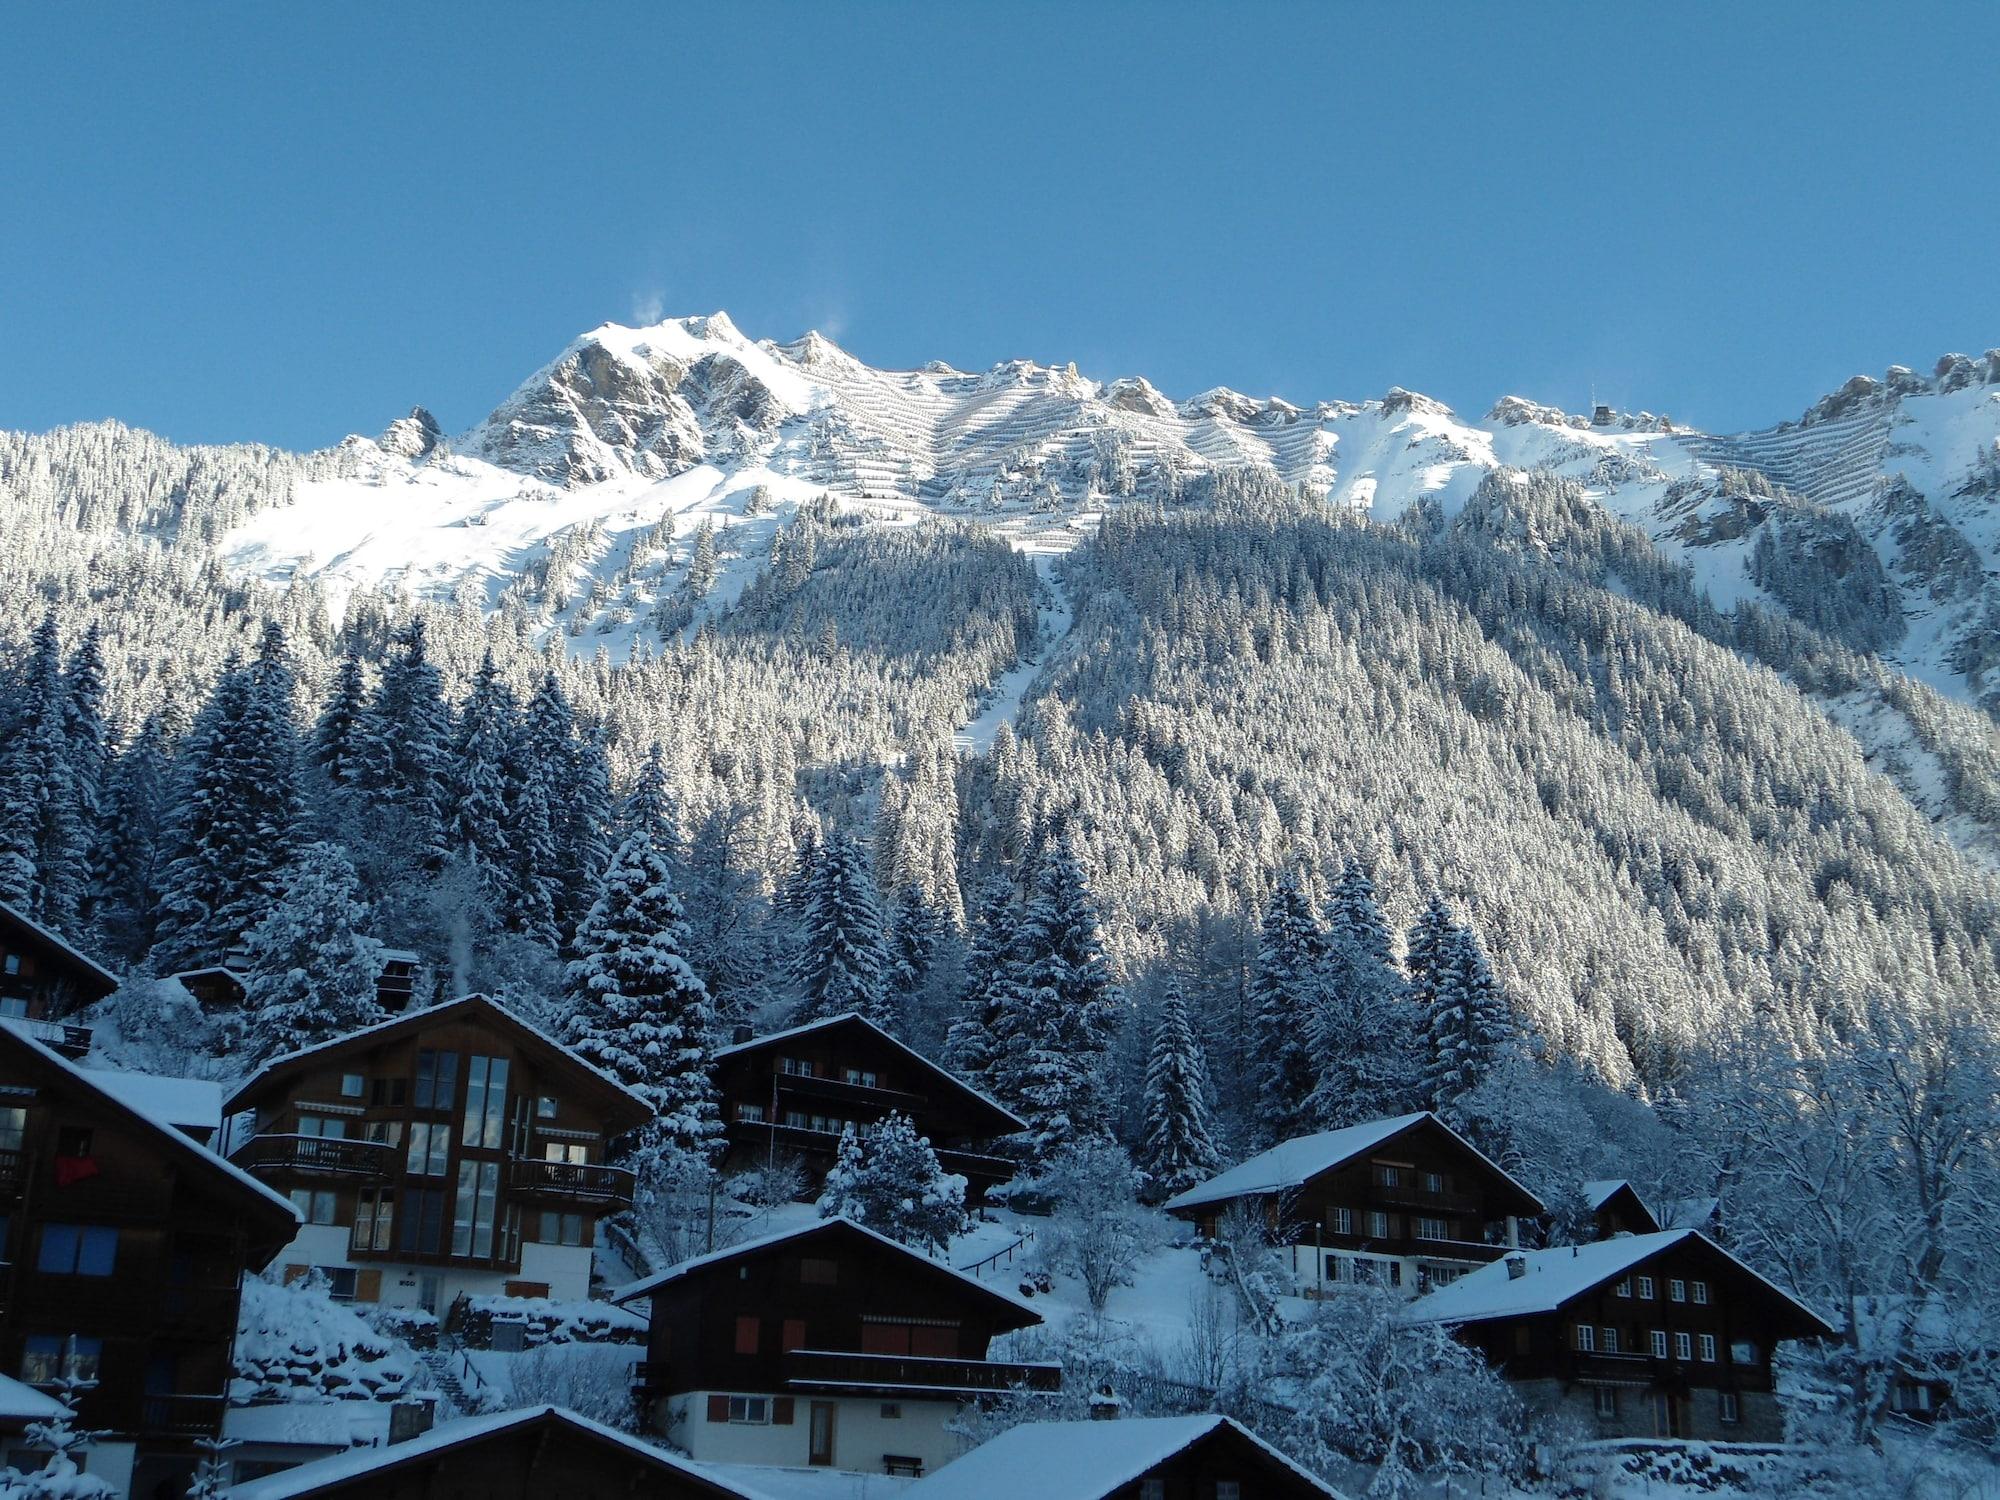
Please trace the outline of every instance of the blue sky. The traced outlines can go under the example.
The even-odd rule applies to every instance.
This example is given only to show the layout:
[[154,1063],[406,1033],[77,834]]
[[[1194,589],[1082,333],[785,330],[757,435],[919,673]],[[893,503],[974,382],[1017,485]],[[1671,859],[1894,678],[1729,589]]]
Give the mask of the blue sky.
[[1217,384],[1300,399],[1369,397],[1401,383],[1475,413],[1510,391],[1579,408],[1591,395],[1723,430],[1786,418],[1850,374],[2000,343],[2000,161],[1991,126],[2000,7],[1684,6],[1652,9],[1607,2],[1585,6],[805,5],[15,6],[0,53],[0,428],[113,416],[184,441],[258,440],[305,448],[380,427],[418,401],[458,431],[589,325],[725,308],[751,335],[789,338],[815,325],[873,364],[1068,359],[1096,377],[1141,373],[1176,397]]

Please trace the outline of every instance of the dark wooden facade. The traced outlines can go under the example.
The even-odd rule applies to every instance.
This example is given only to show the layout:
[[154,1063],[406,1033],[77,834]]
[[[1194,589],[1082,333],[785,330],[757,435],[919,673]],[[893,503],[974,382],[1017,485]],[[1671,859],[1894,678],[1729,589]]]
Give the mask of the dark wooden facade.
[[[521,1270],[522,1244],[540,1236],[543,1213],[566,1216],[575,1234],[561,1242],[589,1247],[597,1218],[631,1206],[632,1174],[605,1163],[614,1141],[650,1117],[644,1103],[484,997],[474,996],[404,1016],[267,1065],[227,1101],[227,1112],[254,1111],[254,1130],[231,1139],[231,1160],[284,1194],[331,1195],[331,1215],[318,1220],[347,1230],[347,1256],[358,1265],[433,1266],[506,1274]],[[356,1277],[356,1300],[375,1300],[382,1277],[365,1269]],[[326,1199],[306,1200],[309,1215],[322,1215]],[[546,1295],[543,1286],[519,1286],[523,1294]]]
[[233,1488],[237,1500],[626,1500],[637,1495],[665,1500],[741,1500],[746,1492],[699,1474],[660,1449],[580,1419],[559,1408],[543,1407],[515,1413],[503,1419],[475,1419],[447,1424],[422,1437],[357,1456],[339,1456]]
[[701,1258],[626,1291],[619,1299],[649,1301],[648,1359],[641,1368],[641,1402],[692,1391],[771,1393],[789,1402],[796,1395],[834,1392],[930,1395],[947,1398],[1016,1388],[1053,1389],[1058,1374],[1053,1367],[986,1361],[993,1336],[1040,1322],[1039,1314],[919,1254],[840,1219]]
[[1622,1234],[1638,1235],[1656,1232],[1662,1227],[1629,1181],[1585,1183],[1585,1191],[1592,1203],[1596,1239],[1610,1239]]
[[832,1165],[844,1124],[864,1127],[897,1112],[906,1115],[932,1144],[946,1170],[966,1177],[972,1200],[1013,1175],[1014,1162],[991,1151],[993,1141],[1026,1128],[1019,1119],[862,1017],[849,1015],[738,1043],[718,1052],[715,1076],[733,1165],[747,1168],[784,1155],[799,1158],[821,1175]]
[[173,1127],[138,1114],[45,1047],[0,1028],[0,1281],[0,1370],[42,1388],[65,1371],[97,1380],[80,1402],[80,1424],[138,1444],[142,1471],[150,1454],[164,1454],[169,1469],[192,1465],[194,1439],[219,1433],[229,1376],[242,1274],[265,1266],[295,1230],[294,1212]]
[[67,1056],[79,1056],[89,1048],[89,1031],[62,1025],[63,1019],[110,994],[119,985],[119,978],[55,934],[6,903],[0,901],[0,1016],[21,1024],[28,1033]]

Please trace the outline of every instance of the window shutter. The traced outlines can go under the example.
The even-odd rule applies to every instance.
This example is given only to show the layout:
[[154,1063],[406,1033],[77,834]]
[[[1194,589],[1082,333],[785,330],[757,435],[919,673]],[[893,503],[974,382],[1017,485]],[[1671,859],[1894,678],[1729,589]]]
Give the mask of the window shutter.
[[788,1396],[774,1397],[772,1419],[774,1425],[792,1425],[794,1421],[794,1398]]
[[382,1274],[378,1268],[358,1271],[356,1279],[355,1300],[359,1302],[372,1303],[379,1302]]
[[711,1423],[727,1423],[729,1416],[729,1397],[725,1394],[710,1394],[707,1398],[707,1421]]
[[782,1348],[787,1351],[802,1349],[806,1347],[805,1321],[801,1319],[784,1319],[782,1330]]
[[305,1278],[309,1273],[309,1267],[301,1264],[287,1264],[283,1271],[283,1284],[290,1285]]

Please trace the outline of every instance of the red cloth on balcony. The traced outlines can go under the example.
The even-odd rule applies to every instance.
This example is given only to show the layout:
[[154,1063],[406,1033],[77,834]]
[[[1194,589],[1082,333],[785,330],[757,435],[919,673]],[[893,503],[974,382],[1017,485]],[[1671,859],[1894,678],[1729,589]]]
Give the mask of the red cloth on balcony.
[[66,1187],[98,1175],[101,1169],[93,1157],[85,1156],[59,1156],[55,1157],[54,1172],[56,1187]]

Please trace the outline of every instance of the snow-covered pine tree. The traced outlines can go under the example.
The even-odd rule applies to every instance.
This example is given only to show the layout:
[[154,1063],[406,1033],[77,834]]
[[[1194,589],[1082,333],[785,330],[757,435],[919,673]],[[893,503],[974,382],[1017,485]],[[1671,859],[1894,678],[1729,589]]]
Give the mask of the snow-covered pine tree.
[[1450,936],[1456,925],[1449,906],[1441,894],[1433,890],[1407,936],[1405,968],[1407,973],[1409,998],[1427,1018],[1435,1008],[1435,992]]
[[671,861],[677,862],[681,855],[678,806],[667,773],[662,745],[656,739],[652,744],[621,810],[620,822],[624,836],[643,835]]
[[965,981],[955,1016],[946,1032],[943,1061],[950,1070],[982,1087],[992,1087],[991,1074],[1003,1015],[1018,1003],[1020,977],[1017,964],[1018,916],[1012,884],[997,877],[982,885],[976,906],[971,945],[965,961]]
[[1144,1081],[1144,1125],[1137,1156],[1146,1184],[1147,1201],[1160,1201],[1206,1180],[1221,1169],[1221,1160],[1212,1137],[1206,1057],[1191,1025],[1184,995],[1178,983],[1170,980],[1161,999]]
[[241,1023],[250,1057],[256,1059],[313,1046],[384,1018],[376,993],[381,944],[364,934],[367,916],[353,868],[338,845],[321,842],[305,846],[283,874],[282,894],[270,912],[246,937],[244,1016]]
[[1313,1050],[1322,1011],[1326,938],[1310,897],[1296,871],[1283,874],[1271,893],[1260,930],[1255,970],[1251,982],[1251,1110],[1261,1140],[1272,1143],[1297,1132],[1304,1123],[1305,1106],[1318,1080],[1318,1061]]
[[512,728],[516,705],[488,650],[463,705],[447,768],[450,791],[446,838],[453,856],[464,860],[475,875],[481,893],[491,910],[504,911],[513,885],[515,864],[510,840],[507,783]]
[[1029,1124],[1024,1144],[1033,1162],[1044,1163],[1077,1143],[1110,1138],[1112,1120],[1107,1057],[1118,1026],[1120,1002],[1103,949],[1098,909],[1070,839],[1061,834],[1039,861],[1038,887],[1020,928],[1021,988],[1016,1004],[1002,1012],[992,1077],[1002,1100]]
[[582,1057],[616,1077],[655,1106],[657,1117],[643,1129],[633,1165],[643,1173],[656,1170],[671,1157],[708,1154],[722,1129],[710,1076],[713,1017],[709,993],[684,957],[688,938],[681,904],[666,857],[644,835],[632,835],[618,848],[601,879],[598,897],[579,926],[575,939],[576,958],[565,971],[570,1010],[566,1040]]
[[375,798],[393,833],[383,842],[402,851],[404,859],[425,869],[437,868],[447,853],[443,810],[446,793],[443,780],[449,748],[449,712],[443,700],[440,674],[428,657],[425,617],[417,614],[400,630],[356,731],[356,787]]
[[84,884],[79,913],[86,924],[93,920],[102,859],[102,842],[106,828],[103,803],[110,753],[104,708],[106,686],[101,625],[93,621],[72,657],[65,678],[64,722],[81,843],[85,854]]
[[828,837],[807,890],[793,975],[802,999],[797,1019],[808,1020],[855,1012],[893,1032],[899,1023],[890,1002],[889,953],[878,896],[866,856],[857,840],[842,830]]
[[96,1382],[67,1372],[54,1383],[53,1394],[63,1410],[55,1417],[27,1423],[21,1435],[29,1452],[47,1451],[48,1456],[40,1470],[24,1472],[10,1467],[0,1470],[0,1496],[8,1500],[114,1500],[121,1491],[104,1478],[86,1472],[83,1465],[89,1447],[110,1434],[82,1429],[76,1426],[77,1410],[82,1397]]
[[93,895],[96,941],[99,950],[127,960],[135,960],[152,945],[152,917],[158,902],[158,881],[170,770],[158,714],[149,717],[112,765],[106,780],[103,827]]
[[0,753],[0,898],[59,931],[76,931],[87,887],[87,827],[81,816],[80,795],[68,739],[69,697],[60,659],[56,621],[51,611],[34,633],[27,670],[18,695],[18,709]]
[[305,840],[306,810],[299,786],[298,731],[295,715],[295,682],[285,635],[277,622],[266,622],[257,657],[248,670],[242,717],[235,738],[239,788],[250,816],[250,858],[243,883],[232,902],[218,909],[217,920],[226,931],[245,933],[268,913],[284,872]]
[[341,658],[334,681],[314,729],[309,750],[310,761],[328,787],[337,790],[354,783],[363,775],[362,742],[369,702],[362,663],[358,655],[351,650]]
[[910,1118],[893,1112],[862,1137],[851,1124],[844,1129],[835,1162],[817,1205],[822,1218],[845,1217],[900,1242],[933,1255],[941,1255],[969,1223],[964,1202],[966,1179],[944,1171],[928,1139],[918,1134]]
[[1419,1106],[1417,1090],[1423,1052],[1422,1014],[1406,999],[1404,980],[1392,961],[1388,929],[1376,900],[1372,878],[1360,860],[1348,859],[1327,906],[1328,920],[1322,978],[1324,999],[1311,1049],[1318,1063],[1318,1077],[1303,1114],[1314,1129],[1331,1129],[1403,1113]]
[[936,1037],[938,1022],[932,1000],[932,981],[944,935],[944,918],[926,897],[923,887],[914,881],[903,886],[897,894],[888,933],[890,1003],[898,1018],[896,1032],[901,1037]]
[[1455,924],[1444,939],[1431,986],[1432,1007],[1428,1017],[1429,1055],[1420,1086],[1425,1104],[1451,1119],[1458,1099],[1479,1085],[1519,1040],[1509,1007],[1481,944],[1469,927]]

